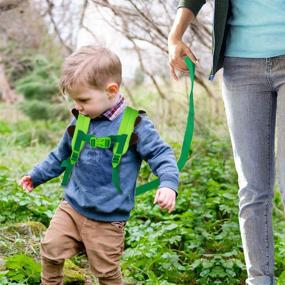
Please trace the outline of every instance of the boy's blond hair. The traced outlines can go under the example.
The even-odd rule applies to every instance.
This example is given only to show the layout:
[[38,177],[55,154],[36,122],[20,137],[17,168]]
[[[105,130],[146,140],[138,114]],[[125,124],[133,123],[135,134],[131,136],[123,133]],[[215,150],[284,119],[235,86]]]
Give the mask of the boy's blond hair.
[[120,86],[122,79],[122,67],[121,62],[118,56],[107,48],[96,46],[91,45],[87,46],[84,46],[67,57],[63,65],[59,86],[61,93],[65,95],[67,93],[76,85],[82,85],[99,89],[104,89],[106,85],[111,82],[115,82]]

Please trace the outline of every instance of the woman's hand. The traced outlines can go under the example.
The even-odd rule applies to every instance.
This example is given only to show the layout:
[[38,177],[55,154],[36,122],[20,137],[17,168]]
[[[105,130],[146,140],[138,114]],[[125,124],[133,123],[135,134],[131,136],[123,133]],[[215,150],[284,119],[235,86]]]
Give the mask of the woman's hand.
[[170,70],[173,77],[177,80],[178,78],[177,73],[176,75],[175,69],[184,72],[188,71],[187,67],[184,61],[184,57],[187,56],[195,63],[197,63],[197,59],[192,52],[188,47],[182,40],[183,35],[189,25],[194,19],[194,15],[190,9],[186,8],[179,8],[177,11],[176,17],[168,37],[168,42],[169,62]]
[[184,60],[184,57],[187,56],[195,63],[198,61],[190,49],[186,45],[182,40],[177,40],[169,39],[168,43],[169,57],[169,63],[171,74],[175,80],[178,80],[178,77],[175,71],[175,69],[176,69],[182,72],[188,72],[188,69]]

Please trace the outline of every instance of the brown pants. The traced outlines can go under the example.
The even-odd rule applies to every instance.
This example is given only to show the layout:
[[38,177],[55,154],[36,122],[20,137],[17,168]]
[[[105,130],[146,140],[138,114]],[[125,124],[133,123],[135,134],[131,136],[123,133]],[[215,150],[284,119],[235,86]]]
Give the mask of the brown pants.
[[122,277],[119,262],[120,256],[122,255],[124,243],[124,222],[102,222],[91,220],[81,215],[75,211],[66,201],[62,201],[58,208],[41,243],[42,273],[42,285],[59,285],[63,284],[63,270],[64,260],[75,255],[81,250],[85,250],[92,271],[99,280],[99,285],[122,285]]

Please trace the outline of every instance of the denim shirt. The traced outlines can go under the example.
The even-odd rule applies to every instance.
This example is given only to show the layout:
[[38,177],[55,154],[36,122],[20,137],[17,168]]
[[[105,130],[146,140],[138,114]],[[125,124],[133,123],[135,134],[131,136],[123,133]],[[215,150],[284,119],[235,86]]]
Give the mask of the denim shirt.
[[[64,189],[64,196],[74,209],[84,216],[90,219],[109,222],[114,221],[126,221],[130,215],[130,211],[134,208],[136,182],[142,160],[146,160],[150,166],[154,174],[158,176],[160,180],[160,187],[167,187],[177,191],[178,185],[178,172],[177,163],[172,150],[160,137],[152,122],[145,115],[141,115],[141,120],[134,130],[138,136],[138,140],[136,144],[129,147],[128,151],[122,158],[119,168],[122,193],[118,193],[112,182],[112,149],[91,148],[89,144],[86,143],[77,162],[73,168],[72,174],[68,184]],[[55,149],[48,155],[46,159],[36,166],[27,174],[31,176],[34,187],[60,175],[64,170],[61,166],[61,162],[69,157],[71,153],[71,138],[66,130],[64,135]],[[123,114],[122,113],[112,121],[105,118],[97,118],[91,120],[88,133],[99,137],[103,137],[117,134]],[[70,125],[75,125],[75,119]]]

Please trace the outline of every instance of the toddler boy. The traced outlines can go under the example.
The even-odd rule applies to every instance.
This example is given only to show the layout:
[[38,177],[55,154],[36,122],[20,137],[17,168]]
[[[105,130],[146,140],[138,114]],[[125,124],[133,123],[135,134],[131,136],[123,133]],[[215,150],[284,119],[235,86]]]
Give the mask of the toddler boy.
[[[85,250],[92,270],[99,281],[100,285],[122,285],[122,279],[119,261],[124,245],[124,227],[134,206],[136,181],[142,160],[146,160],[154,173],[160,178],[160,184],[155,196],[154,202],[170,212],[174,210],[178,180],[178,172],[176,160],[170,147],[162,141],[152,123],[144,114],[140,113],[134,128],[134,134],[129,144],[128,150],[122,157],[119,170],[120,184],[120,192],[112,181],[112,160],[113,154],[111,148],[93,148],[87,142],[80,154],[67,184],[64,188],[64,200],[60,203],[41,243],[42,275],[42,285],[56,285],[63,284],[63,268],[64,260],[73,256],[81,250]],[[126,107],[126,102],[120,91],[122,69],[120,60],[117,55],[105,48],[93,46],[84,46],[65,59],[62,71],[60,86],[62,93],[69,95],[74,102],[75,106],[73,112],[77,117],[79,113],[91,118],[88,134],[100,137],[116,136]],[[47,157],[44,161],[37,165],[25,176],[21,180],[20,184],[29,192],[39,185],[61,174],[64,170],[61,164],[70,157],[72,151],[71,142],[76,120],[74,119],[57,146]]]

